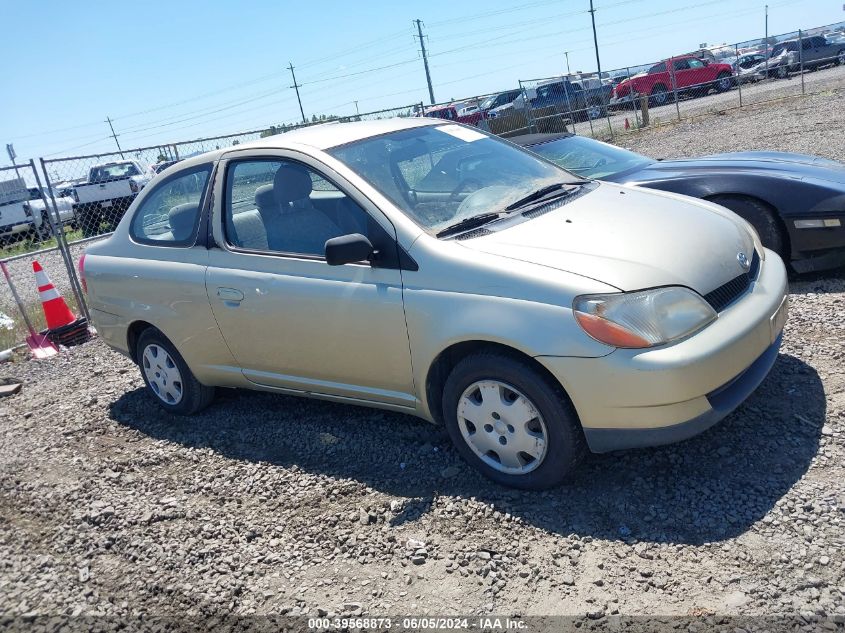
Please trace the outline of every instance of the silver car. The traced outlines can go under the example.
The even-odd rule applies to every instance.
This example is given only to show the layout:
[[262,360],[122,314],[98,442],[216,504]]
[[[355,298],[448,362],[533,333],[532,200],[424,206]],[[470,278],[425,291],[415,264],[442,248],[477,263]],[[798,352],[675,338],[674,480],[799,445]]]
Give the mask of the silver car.
[[212,402],[215,388],[248,388],[390,409],[444,424],[461,455],[491,479],[509,486],[538,489],[559,484],[585,454],[674,442],[700,433],[727,415],[754,391],[776,360],[786,313],[786,272],[778,256],[764,249],[751,225],[719,206],[686,197],[581,179],[529,152],[476,129],[437,120],[410,118],[314,126],[181,161],[140,193],[112,237],[89,247],[81,266],[92,316],[105,342],[136,361],[153,398],[169,413],[194,414]]

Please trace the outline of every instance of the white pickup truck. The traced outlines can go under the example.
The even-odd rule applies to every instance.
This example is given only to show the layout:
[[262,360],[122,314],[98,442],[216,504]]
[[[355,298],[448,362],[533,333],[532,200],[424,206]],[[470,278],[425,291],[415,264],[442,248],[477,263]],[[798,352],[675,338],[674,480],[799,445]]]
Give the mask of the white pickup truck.
[[[75,211],[84,235],[88,237],[107,231],[113,230],[131,203],[140,191],[152,179],[152,170],[135,160],[121,160],[92,166],[89,171],[87,182],[74,186],[74,196],[76,200]],[[104,231],[103,226],[104,222],[106,226]]]
[[[52,202],[48,191],[43,197],[41,190],[36,187],[27,188],[22,178],[0,183],[0,243],[9,243],[26,236],[33,236],[43,240],[48,238],[52,232],[47,216],[46,208],[52,209]],[[54,190],[55,199],[61,225],[75,223],[74,199],[68,195],[62,195]],[[45,207],[45,196],[50,207]]]

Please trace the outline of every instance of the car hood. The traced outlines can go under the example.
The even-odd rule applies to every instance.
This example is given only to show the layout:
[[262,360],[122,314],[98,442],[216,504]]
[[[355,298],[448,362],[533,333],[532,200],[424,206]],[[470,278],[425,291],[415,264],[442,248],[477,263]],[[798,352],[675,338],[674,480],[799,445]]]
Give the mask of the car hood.
[[660,160],[649,164],[635,173],[622,172],[619,179],[612,176],[607,178],[618,182],[637,183],[676,177],[686,174],[693,175],[700,175],[704,172],[711,172],[715,175],[729,170],[733,175],[739,172],[752,172],[782,178],[805,179],[818,179],[845,185],[845,164],[819,157],[794,153],[762,152],[741,152],[717,154],[688,159]]
[[460,242],[466,247],[487,253],[555,268],[597,280],[625,291],[668,285],[683,285],[705,294],[744,272],[738,261],[740,251],[750,258],[754,247],[752,235],[742,219],[722,207],[688,197],[603,183],[594,190],[554,210],[514,226]]

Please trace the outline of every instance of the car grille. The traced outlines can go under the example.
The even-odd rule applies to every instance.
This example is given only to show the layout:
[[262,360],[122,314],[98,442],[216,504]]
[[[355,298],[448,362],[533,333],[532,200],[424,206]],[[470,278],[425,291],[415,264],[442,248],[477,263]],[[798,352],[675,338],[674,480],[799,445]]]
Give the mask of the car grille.
[[757,277],[759,271],[760,261],[759,256],[755,249],[749,270],[732,279],[704,296],[704,298],[717,313],[720,312],[746,292],[751,284]]

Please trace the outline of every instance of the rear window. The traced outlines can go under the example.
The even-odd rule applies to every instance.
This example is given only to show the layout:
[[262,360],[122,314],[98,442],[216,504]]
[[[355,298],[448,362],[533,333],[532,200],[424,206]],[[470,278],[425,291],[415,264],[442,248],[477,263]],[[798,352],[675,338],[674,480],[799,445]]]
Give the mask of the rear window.
[[211,170],[211,165],[203,165],[173,175],[157,185],[153,189],[145,198],[135,213],[130,229],[131,236],[137,242],[162,246],[190,246],[195,242],[203,197]]
[[94,167],[91,172],[91,182],[98,182],[123,178],[140,175],[140,172],[133,162],[132,163],[118,164]]

